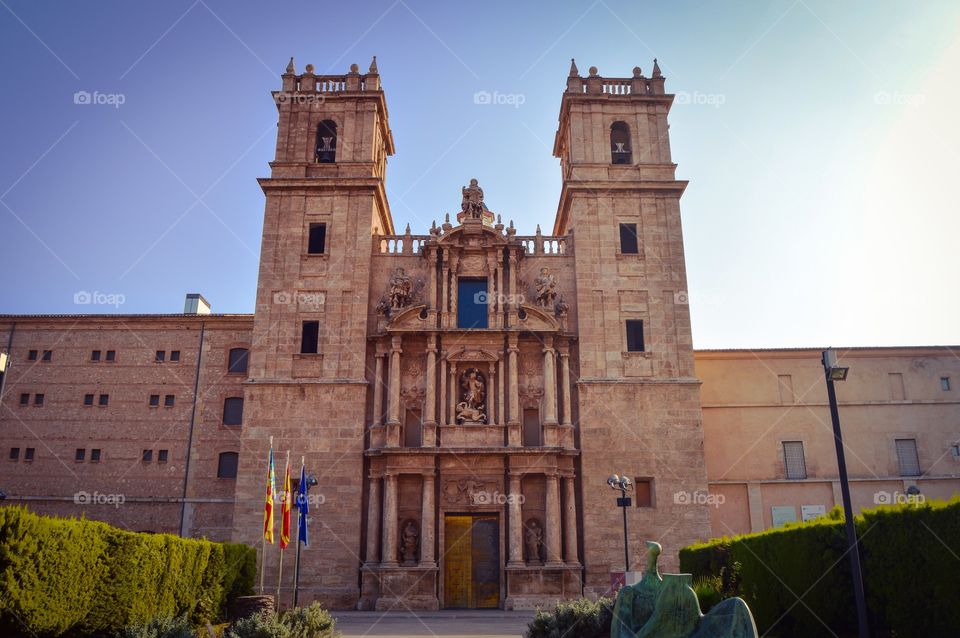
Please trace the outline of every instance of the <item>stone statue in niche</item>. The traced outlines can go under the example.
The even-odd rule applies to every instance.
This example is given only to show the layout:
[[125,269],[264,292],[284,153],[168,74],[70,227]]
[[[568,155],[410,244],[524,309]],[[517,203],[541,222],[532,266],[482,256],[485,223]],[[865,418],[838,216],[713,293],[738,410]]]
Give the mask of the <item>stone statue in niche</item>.
[[403,564],[408,565],[415,564],[417,559],[416,555],[417,551],[419,536],[419,530],[415,522],[411,520],[406,523],[402,532],[401,543],[401,556]]
[[541,307],[549,307],[553,305],[557,295],[557,281],[555,276],[550,272],[549,268],[544,267],[540,269],[540,275],[535,279],[536,299],[537,305]]
[[412,299],[412,281],[410,276],[406,275],[404,268],[396,268],[389,281],[389,298],[390,308],[393,310],[401,309],[409,305]]
[[461,210],[465,217],[477,219],[481,219],[487,208],[483,201],[484,197],[483,190],[478,184],[478,180],[474,178],[470,180],[469,186],[462,187],[462,197]]
[[527,522],[525,534],[525,541],[527,556],[527,562],[530,564],[542,564],[541,553],[541,549],[543,545],[543,530],[536,519],[531,519]]
[[485,407],[486,401],[486,387],[484,375],[477,368],[469,368],[462,375],[460,381],[462,392],[462,400],[456,404],[456,416],[458,424],[479,424],[486,423]]
[[569,309],[568,305],[561,294],[559,298],[555,303],[555,314],[559,317],[566,315]]

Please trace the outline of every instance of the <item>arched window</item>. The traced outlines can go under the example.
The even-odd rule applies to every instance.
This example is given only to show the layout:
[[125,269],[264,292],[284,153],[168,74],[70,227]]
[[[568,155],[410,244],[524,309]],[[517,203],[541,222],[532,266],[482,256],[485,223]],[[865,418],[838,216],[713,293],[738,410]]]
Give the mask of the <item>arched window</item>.
[[628,164],[632,163],[632,155],[630,141],[630,131],[628,126],[625,122],[617,121],[612,124],[610,136],[611,148],[611,164]]
[[225,452],[219,454],[217,476],[219,478],[234,479],[237,477],[238,467],[238,452]]
[[228,357],[228,373],[235,374],[242,374],[247,372],[248,353],[248,349],[244,348],[233,348],[229,350]]
[[229,397],[224,400],[223,416],[222,421],[223,425],[236,426],[242,425],[243,407],[243,397]]
[[331,120],[323,120],[318,126],[316,144],[316,159],[317,163],[334,163],[336,159],[337,133],[337,126],[335,122]]

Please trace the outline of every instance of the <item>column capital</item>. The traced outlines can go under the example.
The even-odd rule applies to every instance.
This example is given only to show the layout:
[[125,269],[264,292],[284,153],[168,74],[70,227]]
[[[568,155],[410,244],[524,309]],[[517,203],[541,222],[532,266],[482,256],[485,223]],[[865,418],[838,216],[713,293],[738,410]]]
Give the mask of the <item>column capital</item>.
[[402,336],[400,335],[393,335],[391,339],[391,352],[401,352]]
[[519,337],[517,333],[512,332],[508,334],[508,345],[510,349],[518,348],[517,347]]

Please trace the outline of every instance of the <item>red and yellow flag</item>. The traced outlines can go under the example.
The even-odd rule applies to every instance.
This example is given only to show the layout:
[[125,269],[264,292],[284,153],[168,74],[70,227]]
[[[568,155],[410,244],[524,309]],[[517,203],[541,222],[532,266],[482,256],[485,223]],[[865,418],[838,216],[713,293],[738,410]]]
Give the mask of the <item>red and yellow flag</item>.
[[290,456],[288,451],[287,453],[283,492],[281,499],[281,517],[280,550],[286,549],[290,541],[291,512],[292,506],[291,481],[290,470]]
[[275,474],[273,449],[271,436],[271,445],[269,453],[269,463],[265,498],[264,521],[263,537],[266,543],[274,544],[274,514],[275,488]]

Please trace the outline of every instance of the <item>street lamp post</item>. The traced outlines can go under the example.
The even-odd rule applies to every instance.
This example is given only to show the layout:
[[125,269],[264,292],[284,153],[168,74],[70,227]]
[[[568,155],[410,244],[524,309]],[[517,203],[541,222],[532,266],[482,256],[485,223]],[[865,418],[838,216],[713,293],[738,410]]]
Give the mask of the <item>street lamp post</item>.
[[859,638],[869,638],[869,631],[863,579],[860,562],[859,551],[850,494],[835,386],[835,381],[844,381],[850,368],[838,365],[835,350],[829,349],[822,353],[822,362],[824,369],[836,450],[838,469],[844,512],[846,537],[854,588],[855,602],[857,610]]
[[624,584],[626,584],[626,574],[630,571],[629,550],[627,527],[627,508],[632,505],[632,501],[630,497],[626,496],[626,492],[633,489],[633,482],[625,475],[619,476],[615,474],[608,478],[607,483],[612,489],[620,491],[621,496],[617,498],[617,506],[622,507],[623,521],[624,545],[625,568],[624,575]]

